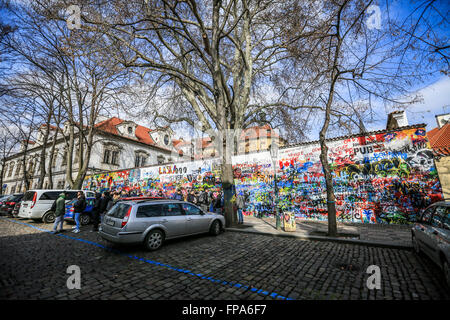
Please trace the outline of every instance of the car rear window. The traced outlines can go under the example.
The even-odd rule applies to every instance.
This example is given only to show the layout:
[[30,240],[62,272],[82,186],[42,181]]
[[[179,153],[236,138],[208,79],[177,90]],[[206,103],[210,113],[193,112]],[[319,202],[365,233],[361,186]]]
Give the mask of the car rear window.
[[132,205],[122,203],[118,203],[112,207],[107,213],[106,215],[112,217],[120,219],[124,219],[123,218],[126,214],[131,206]]
[[57,200],[57,199],[61,193],[62,192],[59,191],[55,192],[44,192],[39,199],[40,200]]
[[23,201],[32,201],[36,192],[32,191],[27,191],[29,192],[26,192],[22,200]]
[[16,202],[21,200],[23,196],[24,195],[15,195],[11,196],[9,199],[8,197],[8,201],[11,201]]
[[137,219],[138,218],[155,217],[162,216],[163,209],[163,205],[161,204],[153,204],[151,205],[143,205],[139,206],[136,215]]

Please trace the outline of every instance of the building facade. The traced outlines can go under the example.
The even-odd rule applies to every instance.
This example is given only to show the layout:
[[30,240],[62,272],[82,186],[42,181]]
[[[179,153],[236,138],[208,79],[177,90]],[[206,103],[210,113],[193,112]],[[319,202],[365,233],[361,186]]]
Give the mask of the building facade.
[[[172,160],[178,155],[171,142],[173,132],[169,129],[157,131],[139,125],[131,121],[127,121],[114,117],[100,122],[95,125],[92,148],[87,173],[91,174],[95,172],[115,170],[165,163]],[[39,182],[40,170],[39,161],[43,145],[43,133],[45,126],[40,127],[36,141],[23,142],[19,152],[6,159],[3,181],[3,195],[27,191],[24,179],[24,170],[27,175],[30,188],[36,188]],[[59,129],[55,127],[50,127],[50,133],[46,147],[45,167],[48,172],[50,155],[54,139],[56,139],[55,150],[51,166],[52,170],[53,189],[67,188],[66,177],[68,155],[67,148],[68,123],[63,128]],[[74,149],[72,175],[75,179],[80,164],[77,151],[78,142],[76,139]],[[42,188],[47,189],[50,185],[49,177],[45,176]],[[25,166],[22,164],[25,156]]]

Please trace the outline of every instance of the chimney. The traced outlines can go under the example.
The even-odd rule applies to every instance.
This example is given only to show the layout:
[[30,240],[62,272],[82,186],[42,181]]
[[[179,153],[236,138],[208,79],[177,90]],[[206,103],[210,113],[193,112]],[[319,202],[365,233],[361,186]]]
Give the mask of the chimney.
[[394,111],[389,114],[388,117],[386,128],[386,130],[388,130],[399,129],[397,128],[408,126],[408,122],[405,111]]
[[450,123],[450,113],[446,113],[448,114],[436,115],[435,118],[436,116],[436,121],[439,128],[443,127],[446,123]]

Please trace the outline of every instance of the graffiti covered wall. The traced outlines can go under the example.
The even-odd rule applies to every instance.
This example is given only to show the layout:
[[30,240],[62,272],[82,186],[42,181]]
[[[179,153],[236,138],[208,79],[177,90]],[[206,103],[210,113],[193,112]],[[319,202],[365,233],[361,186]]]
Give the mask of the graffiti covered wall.
[[[442,192],[429,143],[424,128],[410,128],[393,132],[380,132],[363,136],[354,136],[344,139],[337,139],[327,142],[329,150],[329,159],[332,169],[338,221],[369,223],[406,223],[414,221],[420,209],[431,203],[442,199]],[[247,204],[243,214],[260,216],[273,214],[274,201],[277,197],[280,210],[294,212],[298,219],[327,220],[327,213],[325,181],[319,157],[320,149],[319,143],[308,143],[299,146],[281,149],[275,165],[278,191],[275,195],[275,178],[272,160],[269,152],[264,152],[235,156],[232,161],[234,171],[236,192],[248,195]],[[169,197],[179,188],[208,189],[214,191],[220,191],[219,166],[219,159],[208,160],[137,169],[97,175],[87,177],[84,187],[99,191],[106,188],[123,188],[154,192],[163,189]]]
[[214,192],[219,191],[221,187],[219,177],[219,165],[217,160],[213,160],[198,161],[133,169],[99,174],[87,176],[83,184],[83,188],[101,192],[105,190],[118,189],[129,191],[135,190],[138,193],[145,193],[155,195],[162,189],[165,195],[170,197],[176,192],[177,188],[185,190],[189,188],[197,190],[204,188]]

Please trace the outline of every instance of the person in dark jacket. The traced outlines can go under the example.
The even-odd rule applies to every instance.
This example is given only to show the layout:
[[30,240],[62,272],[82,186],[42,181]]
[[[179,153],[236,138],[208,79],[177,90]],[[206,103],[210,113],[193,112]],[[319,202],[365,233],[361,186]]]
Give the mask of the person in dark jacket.
[[[65,194],[61,193],[58,198],[55,202],[55,206],[54,210],[55,216],[55,220],[53,228],[53,234],[63,231],[63,226],[65,210]],[[60,230],[57,230],[58,225],[60,225]]]
[[73,232],[76,233],[80,232],[80,216],[84,211],[85,210],[87,205],[85,197],[83,192],[79,191],[77,195],[77,199],[74,204],[73,207],[74,207],[74,211],[76,226]]
[[93,224],[93,228],[92,230],[93,232],[98,231],[98,226],[100,222],[100,216],[101,198],[101,194],[96,192],[94,204],[92,211]]
[[194,191],[195,190],[191,190],[188,195],[187,197],[187,201],[191,203],[195,203],[193,204],[197,203],[197,199],[195,194]]
[[224,203],[223,194],[222,192],[218,194],[214,200],[214,208],[216,213],[219,214],[223,215],[223,211]]
[[103,192],[101,198],[99,214],[100,214],[100,221],[102,221],[103,217],[107,210],[110,204],[111,201],[112,203],[112,199],[109,192],[108,191],[104,191],[106,192]]

